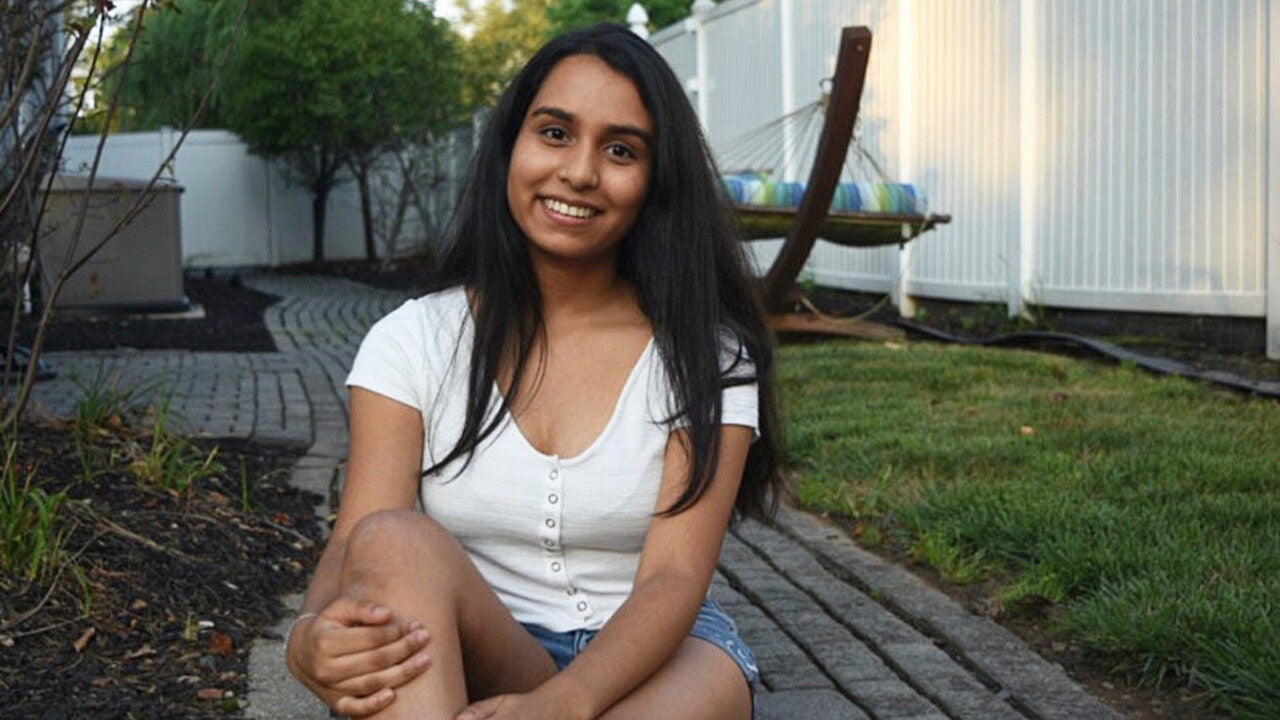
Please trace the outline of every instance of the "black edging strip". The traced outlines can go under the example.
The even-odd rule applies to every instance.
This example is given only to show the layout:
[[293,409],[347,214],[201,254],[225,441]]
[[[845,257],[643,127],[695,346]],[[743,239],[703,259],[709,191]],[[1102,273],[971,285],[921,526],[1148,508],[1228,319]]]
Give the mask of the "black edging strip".
[[1066,333],[1042,331],[1022,331],[983,339],[967,338],[907,320],[894,320],[894,324],[907,330],[937,341],[963,345],[1031,347],[1074,345],[1085,348],[1100,356],[1119,362],[1127,362],[1154,373],[1205,381],[1240,391],[1272,398],[1280,398],[1280,381],[1264,381],[1252,380],[1224,371],[1202,371],[1184,362],[1140,354],[1111,343]]

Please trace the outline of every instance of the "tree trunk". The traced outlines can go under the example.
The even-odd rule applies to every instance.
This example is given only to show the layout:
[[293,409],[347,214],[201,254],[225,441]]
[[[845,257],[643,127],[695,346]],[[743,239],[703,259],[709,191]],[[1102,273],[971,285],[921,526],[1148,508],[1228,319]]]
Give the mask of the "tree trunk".
[[371,262],[377,259],[374,234],[372,201],[369,183],[369,163],[366,158],[361,158],[355,165],[355,173],[359,190],[366,259]]
[[324,261],[324,230],[327,201],[329,190],[328,185],[315,188],[313,198],[313,261],[318,262]]

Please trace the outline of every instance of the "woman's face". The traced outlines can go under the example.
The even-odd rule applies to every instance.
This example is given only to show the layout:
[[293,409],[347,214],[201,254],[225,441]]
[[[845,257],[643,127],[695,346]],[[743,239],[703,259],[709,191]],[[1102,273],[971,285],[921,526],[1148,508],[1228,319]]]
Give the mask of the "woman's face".
[[636,220],[645,201],[651,172],[654,130],[653,121],[633,83],[594,55],[568,56],[552,68],[531,103],[513,147],[507,182],[507,198],[513,217],[529,241],[534,258],[572,260],[616,260],[619,244]]

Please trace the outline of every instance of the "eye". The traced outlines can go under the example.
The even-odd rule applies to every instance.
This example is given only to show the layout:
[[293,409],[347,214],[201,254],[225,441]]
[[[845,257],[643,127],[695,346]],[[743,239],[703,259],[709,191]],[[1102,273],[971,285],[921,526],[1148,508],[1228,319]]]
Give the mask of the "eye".
[[568,133],[562,128],[558,126],[546,126],[537,132],[544,137],[555,142],[565,142],[568,138]]
[[624,160],[628,161],[638,159],[637,153],[628,146],[621,143],[614,143],[607,146],[606,151],[609,156],[616,160]]

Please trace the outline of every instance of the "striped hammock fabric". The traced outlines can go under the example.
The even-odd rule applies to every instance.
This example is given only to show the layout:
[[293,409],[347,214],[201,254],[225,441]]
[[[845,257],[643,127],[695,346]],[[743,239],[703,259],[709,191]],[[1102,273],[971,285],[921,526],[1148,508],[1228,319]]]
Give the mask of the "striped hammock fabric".
[[[912,184],[884,182],[841,182],[837,186],[829,212],[923,215],[927,213],[927,200],[923,191]],[[721,183],[732,202],[738,205],[772,208],[798,208],[806,188],[804,183],[783,181],[775,182],[758,173],[743,173],[721,177]]]

